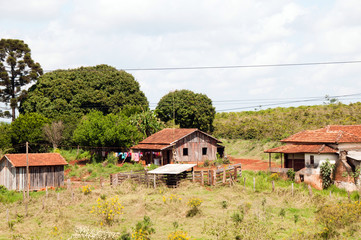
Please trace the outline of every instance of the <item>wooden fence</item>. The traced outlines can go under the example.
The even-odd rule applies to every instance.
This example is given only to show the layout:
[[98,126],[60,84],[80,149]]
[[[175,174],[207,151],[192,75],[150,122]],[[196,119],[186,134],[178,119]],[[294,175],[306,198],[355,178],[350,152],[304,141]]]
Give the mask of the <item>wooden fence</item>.
[[155,174],[148,174],[148,171],[142,172],[128,172],[112,174],[110,176],[110,183],[112,186],[116,186],[126,180],[131,180],[148,186],[153,186],[155,187],[160,184],[165,184],[171,187],[177,187],[179,183],[182,179],[187,179],[193,182],[198,182],[202,185],[212,185],[221,184],[232,183],[237,180],[237,174],[241,175],[241,164],[234,164],[236,165],[231,165],[225,168],[217,169],[202,170],[192,171],[187,171],[180,174],[167,174],[163,175]]

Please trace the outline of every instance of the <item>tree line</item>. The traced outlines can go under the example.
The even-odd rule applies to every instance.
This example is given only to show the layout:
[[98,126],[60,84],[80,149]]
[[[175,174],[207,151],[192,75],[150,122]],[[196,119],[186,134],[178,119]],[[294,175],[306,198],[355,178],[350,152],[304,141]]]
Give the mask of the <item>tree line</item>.
[[[128,148],[146,137],[167,126],[176,126],[186,128],[198,128],[204,131],[211,133],[213,129],[213,122],[215,115],[215,109],[212,105],[212,101],[206,95],[188,90],[178,90],[169,93],[162,97],[155,111],[149,110],[149,103],[139,84],[131,74],[103,64],[92,67],[82,67],[75,69],[57,70],[43,74],[41,66],[32,59],[30,48],[22,40],[12,39],[0,39],[0,98],[3,103],[10,105],[11,111],[0,111],[0,117],[12,117],[12,124],[0,123],[0,149],[4,152],[14,151],[23,152],[23,144],[27,141],[35,144],[34,151],[44,151],[44,146],[49,144],[53,147],[79,145],[93,147],[109,147]],[[20,115],[16,117],[16,108]],[[32,83],[29,89],[24,89]]]

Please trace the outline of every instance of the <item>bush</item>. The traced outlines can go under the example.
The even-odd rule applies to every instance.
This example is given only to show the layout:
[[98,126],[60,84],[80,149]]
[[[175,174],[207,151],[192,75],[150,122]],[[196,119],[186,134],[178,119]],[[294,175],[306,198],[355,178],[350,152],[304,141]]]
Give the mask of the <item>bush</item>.
[[103,226],[104,224],[111,225],[112,225],[116,217],[122,214],[123,214],[122,209],[124,208],[119,201],[118,195],[114,197],[109,199],[106,199],[98,198],[97,203],[97,205],[93,206],[92,209],[91,213],[101,217],[100,225]]
[[149,240],[151,234],[155,233],[155,229],[152,227],[153,225],[149,216],[144,216],[143,220],[138,222],[133,230],[132,239],[137,240]]
[[188,237],[188,233],[180,230],[173,232],[168,235],[168,240],[190,240],[190,237]]
[[290,169],[287,171],[287,175],[290,180],[294,181],[295,177],[295,173],[294,169]]
[[201,199],[197,198],[191,198],[187,203],[188,206],[192,208],[191,209],[187,211],[186,216],[188,217],[192,217],[198,214],[199,212],[200,214],[200,210],[199,207],[203,201]]
[[334,166],[335,165],[331,164],[328,160],[326,162],[322,163],[320,167],[320,171],[322,179],[322,183],[323,189],[327,189],[328,187],[332,185],[333,182],[331,177]]

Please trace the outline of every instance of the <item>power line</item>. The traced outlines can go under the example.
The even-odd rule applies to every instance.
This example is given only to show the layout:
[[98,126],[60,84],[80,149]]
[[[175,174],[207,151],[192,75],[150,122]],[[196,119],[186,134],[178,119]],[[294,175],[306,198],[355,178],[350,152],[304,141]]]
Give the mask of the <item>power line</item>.
[[[325,65],[348,64],[350,64],[361,63],[361,60],[351,60],[347,61],[337,61],[315,62],[292,63],[269,64],[265,64],[245,65],[235,65],[213,66],[199,66],[191,67],[193,66],[177,67],[165,67],[143,68],[132,68],[116,69],[120,71],[122,71],[120,70],[129,71],[158,71],[181,70],[193,70],[216,69],[226,69],[249,68],[254,68],[277,67],[287,67],[302,66]],[[54,71],[56,70],[42,70],[45,72],[49,72]],[[109,71],[107,70],[95,70],[98,71]]]

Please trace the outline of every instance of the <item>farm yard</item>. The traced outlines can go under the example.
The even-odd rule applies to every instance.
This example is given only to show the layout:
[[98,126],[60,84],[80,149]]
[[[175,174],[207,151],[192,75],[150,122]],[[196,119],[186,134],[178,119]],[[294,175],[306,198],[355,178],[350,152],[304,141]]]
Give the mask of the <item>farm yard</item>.
[[[75,185],[70,188],[58,189],[31,193],[29,202],[23,201],[21,193],[8,192],[2,189],[2,196],[0,208],[0,218],[5,220],[0,222],[0,239],[148,239],[203,239],[357,239],[361,238],[360,228],[361,206],[359,202],[359,194],[355,192],[349,196],[345,191],[334,188],[326,191],[313,190],[311,194],[305,185],[279,179],[278,175],[270,175],[264,172],[243,171],[237,182],[232,185],[202,186],[198,183],[193,183],[187,180],[181,182],[178,188],[169,188],[159,184],[156,189],[127,180],[116,186],[111,187],[106,181],[102,188],[98,181],[80,187]],[[188,236],[183,238],[170,238],[176,235]],[[273,180],[275,188],[272,187]]]

